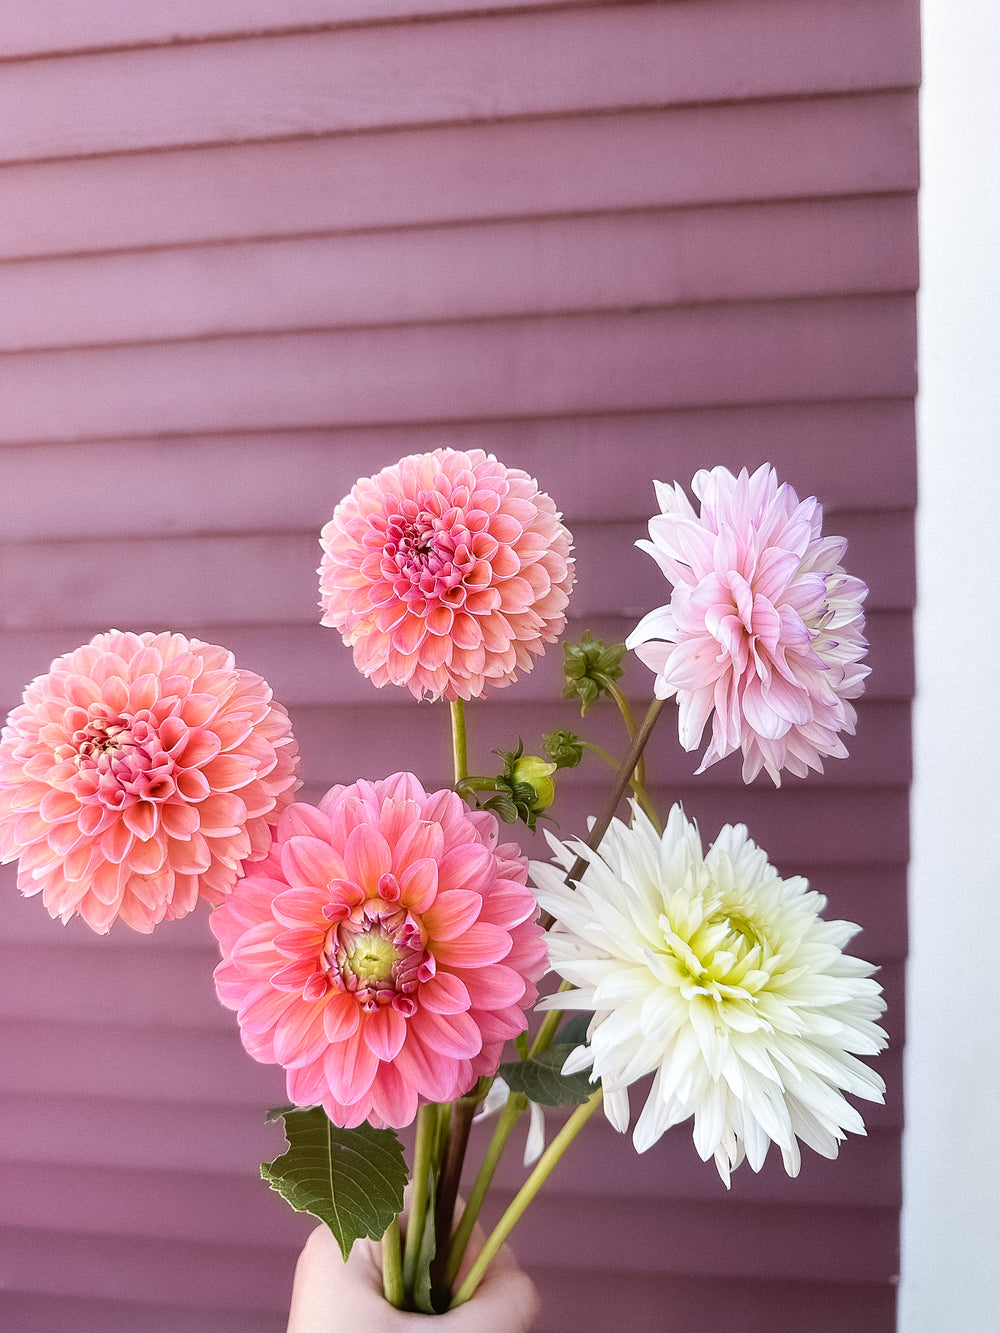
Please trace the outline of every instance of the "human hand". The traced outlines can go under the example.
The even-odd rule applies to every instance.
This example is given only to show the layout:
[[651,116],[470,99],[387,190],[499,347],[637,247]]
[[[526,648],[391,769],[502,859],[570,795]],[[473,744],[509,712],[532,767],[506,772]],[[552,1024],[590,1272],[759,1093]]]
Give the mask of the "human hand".
[[311,1233],[296,1265],[287,1333],[369,1333],[528,1333],[540,1309],[540,1301],[532,1280],[519,1268],[510,1247],[503,1245],[470,1301],[440,1316],[429,1316],[397,1310],[384,1300],[380,1244],[369,1240],[356,1240],[346,1264],[330,1229],[322,1224]]

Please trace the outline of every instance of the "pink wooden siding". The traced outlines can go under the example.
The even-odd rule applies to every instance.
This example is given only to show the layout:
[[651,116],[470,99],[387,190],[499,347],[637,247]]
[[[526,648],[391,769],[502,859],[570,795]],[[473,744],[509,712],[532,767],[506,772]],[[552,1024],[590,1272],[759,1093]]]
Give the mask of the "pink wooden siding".
[[[0,710],[54,657],[104,628],[174,628],[227,644],[290,706],[303,752],[307,798],[333,782],[413,766],[432,783],[449,781],[446,717],[361,681],[336,635],[316,624],[317,531],[354,479],[417,449],[481,445],[539,477],[576,533],[579,573],[571,626],[621,638],[664,593],[655,565],[633,547],[653,506],[651,478],[688,480],[698,466],[771,463],[803,494],[817,492],[870,591],[871,682],[849,758],[808,781],[744,788],[732,762],[695,779],[665,720],[651,747],[663,802],[679,795],[707,833],[741,819],[786,872],[807,873],[836,915],[865,923],[860,950],[882,965],[893,1047],[880,1063],[890,1095],[833,1164],[808,1156],[795,1183],[772,1161],[759,1177],[739,1171],[729,1197],[679,1128],[641,1160],[603,1124],[593,1125],[523,1225],[517,1246],[546,1299],[540,1333],[734,1327],[745,1333],[890,1333],[897,1262],[913,566],[918,0],[689,0],[639,5],[452,0],[169,0],[88,5],[37,0],[0,13]],[[0,1327],[31,1333],[281,1333],[293,1258],[308,1226],[256,1181],[257,1163],[282,1149],[262,1112],[285,1098],[279,1072],[250,1062],[211,987],[214,950],[203,913],[144,936],[53,924],[5,870],[0,920]],[[558,694],[558,650],[521,683],[469,712],[475,763],[493,746],[577,719]],[[599,801],[603,774],[587,765],[564,776],[561,829],[573,832]],[[617,748],[614,720],[593,712],[587,734]],[[649,697],[649,674],[633,662],[627,681],[637,704]],[[493,1208],[517,1185],[514,1164],[505,1165]]]

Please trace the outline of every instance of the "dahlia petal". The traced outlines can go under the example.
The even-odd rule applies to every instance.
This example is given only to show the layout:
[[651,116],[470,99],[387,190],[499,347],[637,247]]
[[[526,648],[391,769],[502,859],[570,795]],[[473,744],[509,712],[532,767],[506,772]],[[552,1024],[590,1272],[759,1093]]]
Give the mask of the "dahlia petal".
[[[421,1005],[431,1011],[440,1014],[452,1014],[468,1010],[473,1006],[469,988],[465,981],[451,973],[440,971],[422,986],[420,994]],[[469,972],[467,976],[469,980],[478,976],[479,972]],[[522,992],[524,985],[523,977],[521,980]]]
[[435,955],[445,966],[456,968],[478,968],[497,962],[506,957],[511,948],[510,934],[502,928],[481,921],[474,924],[459,938],[434,942]]
[[[466,992],[469,1002],[463,1008],[472,1007],[498,1010],[521,1002],[525,994],[526,985],[524,976],[514,968],[500,964],[496,964],[487,968],[471,969],[465,973]],[[439,979],[449,974],[439,974]],[[546,962],[543,956],[541,966]]]
[[362,1031],[364,1040],[378,1059],[386,1062],[394,1060],[407,1036],[407,1020],[392,1007],[386,1006],[366,1018]]
[[336,994],[329,998],[323,1013],[324,1027],[328,1041],[335,1045],[348,1039],[358,1031],[360,1024],[360,1014],[357,1003],[353,996],[346,994]]
[[199,811],[202,831],[207,837],[218,838],[235,838],[244,826],[247,816],[246,804],[234,793],[224,792],[214,792],[200,804]]
[[371,1087],[371,1109],[368,1118],[375,1128],[385,1128],[409,1124],[416,1115],[418,1107],[418,1096],[416,1090],[392,1064],[383,1063]]
[[400,874],[401,900],[410,910],[420,913],[426,913],[438,897],[439,870],[437,861],[430,857],[409,861]]
[[[80,808],[80,802],[69,792],[58,789],[41,789],[42,793],[37,805],[38,815],[45,823],[54,823],[73,818]],[[31,803],[35,804],[35,794],[40,789],[33,784],[25,788]],[[26,808],[21,804],[12,804],[14,809]]]
[[123,821],[111,825],[102,835],[100,841],[101,853],[111,862],[120,863],[126,859],[133,845],[134,835]]
[[310,1063],[321,1057],[328,1044],[324,1028],[323,1012],[318,1005],[292,1005],[287,1008],[275,1026],[273,1038],[274,1060],[288,1068]]
[[313,836],[293,835],[282,842],[280,855],[282,872],[289,885],[295,888],[307,890],[324,887],[343,873],[343,862],[332,854],[329,842]]
[[331,1093],[336,1100],[347,1103],[357,1103],[370,1088],[379,1067],[379,1060],[364,1040],[360,1032],[327,1048],[323,1062],[326,1079]]
[[483,896],[479,893],[454,888],[448,892],[438,894],[433,902],[423,912],[424,924],[435,941],[452,940],[466,932],[479,918],[483,905]]
[[379,879],[392,869],[392,854],[387,842],[377,829],[367,824],[362,824],[353,830],[348,838],[345,849],[346,877],[371,893],[375,892]]

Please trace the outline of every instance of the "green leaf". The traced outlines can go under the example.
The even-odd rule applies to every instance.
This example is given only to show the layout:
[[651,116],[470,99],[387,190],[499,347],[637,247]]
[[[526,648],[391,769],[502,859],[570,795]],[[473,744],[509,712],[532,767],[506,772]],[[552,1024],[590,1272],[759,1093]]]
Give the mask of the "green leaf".
[[268,1110],[265,1116],[265,1123],[274,1123],[283,1119],[286,1115],[299,1109],[294,1103],[272,1108]]
[[333,1232],[345,1261],[350,1253],[354,1240],[365,1236],[378,1241],[402,1209],[407,1173],[402,1146],[393,1130],[376,1130],[366,1123],[350,1130],[334,1126],[320,1106],[282,1112],[289,1151],[261,1168],[261,1176],[297,1211],[311,1213],[326,1223]]
[[574,1015],[557,1030],[554,1044],[568,1045],[574,1047],[586,1044],[588,1029],[594,1015],[590,1012],[583,1012]]
[[595,1090],[597,1083],[590,1081],[589,1070],[566,1076],[561,1073],[562,1067],[569,1055],[582,1042],[577,1041],[568,1043],[560,1042],[525,1061],[502,1064],[498,1072],[513,1092],[520,1092],[534,1102],[548,1106],[554,1106],[585,1103]]

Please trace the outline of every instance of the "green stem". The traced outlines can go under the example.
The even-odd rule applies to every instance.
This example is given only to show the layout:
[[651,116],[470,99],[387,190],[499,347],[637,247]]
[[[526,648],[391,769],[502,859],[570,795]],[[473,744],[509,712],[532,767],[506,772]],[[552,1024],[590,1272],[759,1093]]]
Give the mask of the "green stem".
[[627,699],[616,682],[605,676],[600,676],[601,683],[614,700],[622,716],[630,738],[636,733],[636,723],[633,711]]
[[445,1278],[449,1287],[453,1284],[486,1195],[508,1140],[518,1120],[528,1104],[527,1098],[521,1093],[511,1093],[503,1109],[459,1222],[452,1237]]
[[[632,739],[628,753],[620,766],[603,812],[592,828],[586,840],[586,845],[594,850],[598,847],[614,815],[620,801],[630,781],[664,704],[664,700],[654,699],[650,704],[641,724]],[[567,881],[577,880],[586,868],[587,862],[581,855],[574,863],[567,876]]]
[[457,699],[450,704],[453,749],[454,779],[456,784],[462,782],[468,775],[467,737],[464,704],[463,700]]
[[382,1264],[384,1298],[392,1305],[401,1310],[404,1306],[405,1294],[400,1239],[399,1218],[397,1214],[384,1234],[382,1240]]
[[405,1291],[412,1294],[426,1222],[428,1207],[428,1183],[435,1154],[438,1121],[437,1106],[433,1104],[425,1104],[418,1111],[409,1217],[407,1225],[403,1273]]
[[[645,788],[640,782],[639,778],[640,768],[644,768],[641,762],[630,776],[629,781],[642,808],[656,828],[660,832],[658,814]],[[592,752],[617,771],[619,765],[618,761],[608,752],[590,741],[580,741],[581,747]]]
[[611,767],[617,770],[619,766],[619,761],[607,751],[594,743],[581,739],[579,742],[582,748],[595,754]]
[[436,1249],[430,1269],[432,1303],[436,1309],[445,1308],[450,1297],[450,1283],[445,1276],[448,1257],[448,1244],[452,1229],[460,1179],[465,1157],[472,1120],[479,1100],[476,1096],[459,1098],[452,1106],[451,1121],[436,1193],[435,1218]]
[[602,1097],[601,1089],[597,1089],[585,1104],[579,1105],[546,1150],[489,1237],[453,1299],[450,1308],[463,1304],[472,1297],[491,1262],[517,1222],[541,1188],[569,1145],[589,1118],[601,1103]]

